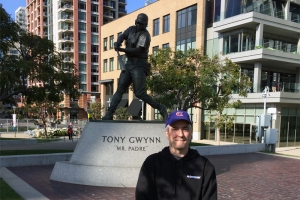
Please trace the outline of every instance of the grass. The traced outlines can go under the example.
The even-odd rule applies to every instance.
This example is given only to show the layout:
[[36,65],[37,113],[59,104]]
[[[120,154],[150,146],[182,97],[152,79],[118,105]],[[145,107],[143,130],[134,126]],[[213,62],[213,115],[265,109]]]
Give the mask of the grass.
[[22,155],[39,154],[43,154],[60,153],[71,153],[74,151],[72,150],[1,150],[0,152],[0,156],[5,156],[18,155]]
[[1,177],[0,179],[0,200],[23,200],[23,198],[12,189]]

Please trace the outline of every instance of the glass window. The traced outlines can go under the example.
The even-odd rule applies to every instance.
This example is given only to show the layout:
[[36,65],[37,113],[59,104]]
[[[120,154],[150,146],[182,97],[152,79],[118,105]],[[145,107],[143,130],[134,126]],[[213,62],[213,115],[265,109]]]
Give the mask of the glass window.
[[115,10],[116,6],[116,2],[115,1],[111,1],[111,8],[112,6]]
[[167,15],[163,17],[163,33],[169,32],[170,30],[170,15]]
[[79,41],[81,41],[85,42],[86,40],[86,34],[84,33],[78,33],[79,39]]
[[114,35],[110,36],[110,49],[113,49],[114,47]]
[[98,75],[91,75],[91,82],[98,82]]
[[79,51],[86,52],[86,44],[84,43],[79,43]]
[[99,36],[97,35],[93,35],[92,33],[92,43],[98,43],[100,41],[98,40]]
[[86,10],[86,4],[87,3],[83,2],[80,1],[78,5],[78,9]]
[[107,72],[108,71],[107,64],[107,59],[104,59],[103,64],[103,72]]
[[79,22],[79,30],[82,31],[86,31],[86,24],[84,23]]
[[98,45],[91,45],[91,51],[94,53],[98,53]]
[[159,47],[160,46],[154,46],[152,49],[152,51],[153,55],[157,55]]
[[178,29],[182,28],[186,26],[186,9],[184,9],[182,10],[177,12],[177,29]]
[[114,69],[114,58],[110,58],[110,60],[109,71],[113,71]]
[[190,7],[186,10],[188,10],[187,21],[187,26],[194,25],[196,24],[197,13],[197,9],[196,5]]
[[109,83],[107,83],[106,86],[106,95],[113,95],[113,83],[111,82]]
[[82,72],[86,72],[86,64],[80,63],[79,64],[79,71]]
[[86,82],[86,74],[79,74],[80,81],[82,82]]
[[81,91],[86,91],[86,84],[80,84],[79,87],[79,89],[83,90]]
[[78,19],[80,20],[84,20],[85,22],[86,18],[86,13],[84,12],[79,12]]
[[91,68],[91,72],[94,73],[98,73],[99,71],[98,70],[99,66],[97,65],[92,65]]
[[84,54],[80,53],[79,56],[79,61],[83,61],[86,62],[86,54]]
[[98,25],[93,25],[92,23],[91,28],[91,32],[95,32],[98,33]]
[[185,50],[194,49],[196,48],[196,38],[195,37],[187,39],[187,49]]
[[155,36],[159,34],[159,18],[154,20],[153,21],[153,36]]
[[98,85],[91,85],[91,91],[94,92],[98,92]]
[[103,45],[104,49],[104,51],[107,51],[107,38],[104,38],[103,44],[104,43]]
[[167,44],[163,44],[163,49],[169,48],[169,43],[165,43]]
[[91,22],[99,23],[98,22],[98,18],[99,20],[98,15],[96,15],[92,14],[91,17]]
[[94,12],[98,12],[98,5],[94,4],[91,4],[91,11]]
[[100,56],[96,55],[91,55],[91,62],[93,62],[97,63],[98,61],[98,57]]

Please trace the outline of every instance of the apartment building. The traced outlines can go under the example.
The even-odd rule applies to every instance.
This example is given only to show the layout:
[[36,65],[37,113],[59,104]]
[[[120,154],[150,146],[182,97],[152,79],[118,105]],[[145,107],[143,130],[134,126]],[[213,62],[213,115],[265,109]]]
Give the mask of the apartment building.
[[54,42],[57,50],[62,56],[65,62],[75,62],[80,80],[79,90],[82,96],[78,99],[71,99],[66,96],[64,102],[60,102],[60,111],[59,115],[63,121],[75,121],[78,119],[87,119],[87,114],[90,102],[100,101],[100,87],[98,82],[100,75],[99,71],[101,56],[99,50],[101,34],[100,29],[101,26],[127,14],[126,11],[126,0],[26,0],[27,30],[42,37],[46,37]]
[[[152,38],[151,45],[149,53],[153,53],[159,48],[169,47],[173,49],[180,49],[184,51],[188,48],[198,48],[205,47],[205,53],[211,56],[217,54],[229,58],[234,62],[240,65],[241,73],[246,74],[253,84],[249,89],[248,98],[241,98],[234,91],[233,100],[240,100],[244,103],[239,109],[225,109],[223,114],[236,115],[234,128],[221,130],[221,141],[237,143],[256,143],[257,118],[265,112],[272,115],[272,128],[278,128],[278,146],[292,146],[300,144],[300,34],[300,0],[288,0],[284,1],[274,0],[212,0],[206,1],[194,0],[180,1],[162,0],[153,3],[109,24],[104,25],[101,29],[101,38],[102,42],[101,49],[101,93],[101,100],[104,105],[109,106],[110,100],[117,87],[118,78],[120,73],[120,68],[116,53],[113,49],[113,43],[121,32],[134,23],[136,16],[140,13],[146,13],[149,17],[148,29]],[[217,140],[216,130],[207,113],[198,109],[188,110],[192,116],[194,131],[193,138],[198,139]],[[159,119],[158,111],[153,109],[148,104],[144,109],[142,104],[130,90],[124,96],[119,106],[127,106],[132,115],[138,120],[141,116],[147,120]],[[261,96],[267,91],[267,99]],[[263,105],[266,99],[266,106]]]
[[26,20],[25,9],[26,11],[25,7],[19,7],[15,12],[15,22],[19,24],[22,29],[26,30]]

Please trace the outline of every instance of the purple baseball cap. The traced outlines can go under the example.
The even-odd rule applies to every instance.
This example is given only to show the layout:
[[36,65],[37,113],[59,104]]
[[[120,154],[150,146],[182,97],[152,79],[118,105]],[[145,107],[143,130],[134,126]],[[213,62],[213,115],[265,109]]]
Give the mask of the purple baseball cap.
[[166,121],[166,126],[169,125],[170,125],[176,122],[176,121],[183,120],[187,121],[189,124],[193,124],[192,123],[190,119],[189,115],[186,111],[180,110],[176,111],[174,111],[170,113]]

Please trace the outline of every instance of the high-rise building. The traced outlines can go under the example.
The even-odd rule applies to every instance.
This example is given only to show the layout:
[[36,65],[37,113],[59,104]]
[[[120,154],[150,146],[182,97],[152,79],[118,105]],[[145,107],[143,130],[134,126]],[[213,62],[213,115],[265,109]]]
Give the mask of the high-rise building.
[[89,102],[96,101],[100,101],[100,87],[98,82],[100,74],[99,72],[101,56],[99,50],[101,34],[100,29],[101,26],[127,14],[126,9],[126,0],[26,0],[27,22],[27,30],[42,37],[46,37],[54,42],[57,50],[62,56],[65,62],[73,62],[77,67],[80,82],[79,89],[82,95],[79,99],[71,99],[68,97],[60,104],[61,116],[63,121],[82,119],[86,119]]
[[25,7],[19,7],[15,12],[15,22],[19,24],[22,29],[26,30],[26,18],[25,11]]
[[[300,1],[280,0],[212,0],[205,1],[199,0],[160,0],[140,9],[101,28],[101,71],[101,100],[104,105],[108,106],[111,98],[116,89],[120,72],[116,53],[110,43],[115,38],[130,25],[134,25],[134,20],[139,13],[146,13],[149,17],[148,29],[152,39],[149,53],[153,53],[159,48],[171,47],[174,51],[179,49],[184,51],[188,48],[204,48],[206,54],[211,56],[217,54],[227,57],[240,66],[241,73],[246,74],[252,82],[252,86],[248,91],[248,98],[240,98],[234,91],[232,96],[234,100],[241,100],[243,104],[240,108],[226,108],[223,113],[235,117],[234,128],[221,130],[221,141],[240,143],[256,143],[256,131],[259,127],[257,121],[258,117],[265,112],[272,115],[271,127],[278,129],[278,146],[295,146],[300,144],[300,33]],[[193,139],[200,139],[217,140],[217,134],[214,125],[210,120],[209,114],[198,109],[191,109],[194,130]],[[128,109],[134,108],[135,112],[131,112],[136,118],[140,118],[142,110],[142,105],[130,90],[122,96],[124,97],[119,106],[128,106]],[[159,113],[148,105],[144,111],[146,120],[158,119]],[[266,111],[264,111],[264,100],[262,96],[265,90],[269,91],[266,101]]]

